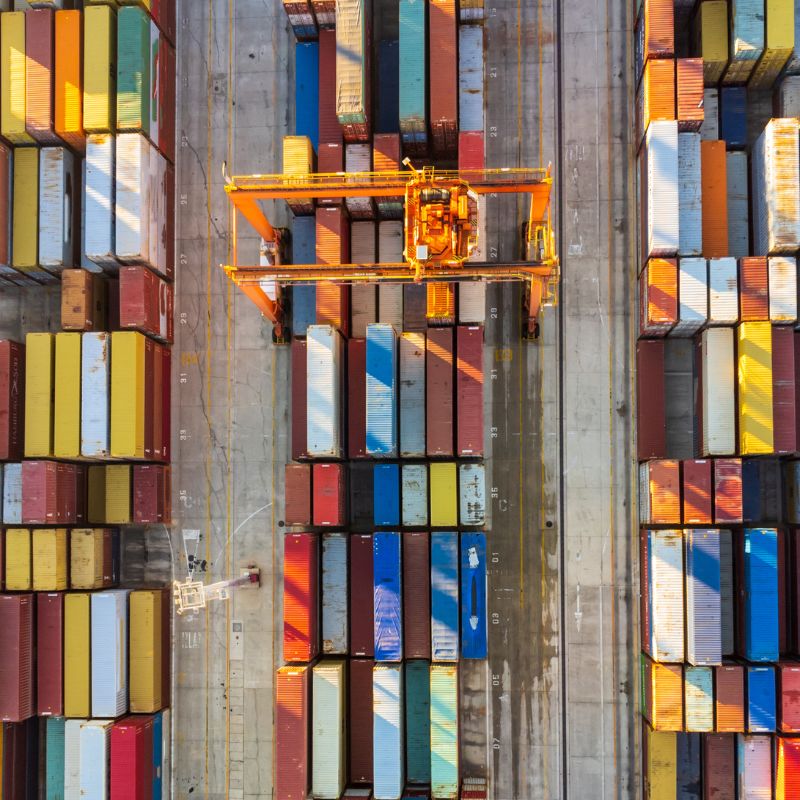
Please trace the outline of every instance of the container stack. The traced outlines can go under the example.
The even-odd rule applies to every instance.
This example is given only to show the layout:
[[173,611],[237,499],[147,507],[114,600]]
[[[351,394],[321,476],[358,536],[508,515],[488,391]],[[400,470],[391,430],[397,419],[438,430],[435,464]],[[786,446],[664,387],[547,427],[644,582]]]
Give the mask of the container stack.
[[798,454],[798,292],[797,257],[800,246],[800,171],[798,137],[800,62],[795,53],[795,7],[792,0],[727,4],[724,0],[704,0],[693,7],[667,0],[638,2],[636,33],[636,129],[639,199],[639,339],[636,352],[640,530],[641,703],[646,797],[800,797],[800,743],[794,683],[798,678],[798,564],[795,555]]
[[40,284],[61,283],[61,331],[25,332],[24,341],[0,341],[0,467],[2,471],[2,510],[0,536],[0,711],[4,786],[26,786],[24,796],[159,797],[169,795],[170,595],[166,589],[124,589],[120,555],[126,527],[171,523],[170,450],[171,345],[173,338],[175,99],[175,3],[163,2],[151,5],[87,4],[84,10],[54,10],[53,4],[0,14],[0,233],[0,282],[35,290]]

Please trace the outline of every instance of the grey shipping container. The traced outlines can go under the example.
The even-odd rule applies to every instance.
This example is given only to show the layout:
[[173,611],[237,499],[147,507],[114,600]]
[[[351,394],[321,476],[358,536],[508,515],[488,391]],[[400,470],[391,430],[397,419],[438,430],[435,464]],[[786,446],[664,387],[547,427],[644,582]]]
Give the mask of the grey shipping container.
[[402,331],[403,319],[403,288],[401,284],[389,284],[381,283],[379,287],[378,321],[382,323],[391,324],[398,331]]
[[459,465],[459,518],[462,526],[480,526],[485,524],[485,468],[483,464],[470,464]]
[[[351,291],[351,338],[366,338],[366,325],[377,323],[377,288],[374,283],[353,284]],[[370,225],[374,223],[357,223]]]
[[407,527],[423,527],[428,525],[428,475],[427,466],[423,464],[404,464],[402,468],[402,526]]
[[421,333],[403,333],[400,338],[400,453],[401,457],[425,457],[425,335]]
[[348,654],[348,533],[325,533],[322,538],[322,650],[324,654]]

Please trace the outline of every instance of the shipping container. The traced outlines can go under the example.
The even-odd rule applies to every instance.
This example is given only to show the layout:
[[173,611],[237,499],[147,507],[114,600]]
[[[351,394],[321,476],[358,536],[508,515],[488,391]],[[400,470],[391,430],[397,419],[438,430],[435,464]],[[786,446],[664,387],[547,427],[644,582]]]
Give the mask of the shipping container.
[[128,628],[128,590],[118,589],[91,594],[91,712],[93,717],[115,718],[125,713],[128,707],[128,672],[127,668]]
[[727,185],[725,143],[721,141],[701,141],[702,227],[702,253],[708,258],[716,258],[728,256]]
[[348,395],[347,402],[348,424],[348,457],[352,459],[366,458],[366,341],[362,339],[349,339],[348,344],[348,359],[347,363],[348,375]]
[[20,524],[22,520],[22,463],[5,463],[3,467],[3,524]]
[[297,42],[295,46],[295,93],[294,97],[295,117],[295,135],[309,138],[314,149],[318,149],[319,139],[319,44],[315,42]]
[[666,454],[664,368],[664,342],[660,340],[637,341],[636,375],[637,379],[637,444],[639,460],[662,457]]
[[373,538],[374,623],[374,653],[376,661],[399,661],[403,659],[402,574],[401,539],[399,533],[374,533]]
[[482,456],[484,451],[483,446],[483,329],[479,327],[471,327],[459,326],[456,330],[456,351],[457,359],[456,382],[457,413],[456,418],[456,456]]
[[641,524],[654,524],[679,525],[681,521],[681,497],[680,462],[676,460],[659,459],[642,463],[639,467],[639,502],[640,516],[639,520]]
[[[702,231],[702,214],[701,155],[701,134],[694,132],[680,132],[678,138],[679,223],[679,256],[698,256],[703,254]],[[654,65],[664,62],[649,62]]]
[[[406,778],[409,783],[418,784],[429,784],[431,773],[430,667],[427,661],[407,660],[405,664],[405,732]],[[403,797],[409,796],[408,789]]]
[[373,670],[373,785],[374,797],[378,800],[387,800],[400,797],[403,789],[405,773],[404,766],[404,701],[403,666],[376,664]]
[[322,537],[322,579],[321,583],[322,601],[321,630],[322,638],[322,654],[348,654],[348,647],[348,533],[325,533]]
[[724,656],[734,655],[735,650],[735,636],[734,613],[735,598],[734,583],[733,550],[732,531],[723,528],[720,532],[720,589],[721,611],[721,636],[722,652]]
[[748,666],[746,670],[747,690],[746,727],[748,733],[757,733],[774,732],[776,728],[776,690],[775,672],[772,666]]
[[646,199],[647,215],[643,240],[643,258],[674,256],[679,250],[678,130],[676,121],[655,121],[649,126],[645,140],[644,158],[645,166],[640,180],[644,185],[643,195]]
[[678,318],[678,272],[676,259],[651,258],[647,262],[639,280],[639,301],[640,305],[639,334],[643,337],[661,337],[667,335],[676,323]]
[[169,710],[166,709],[157,713],[153,716],[153,770],[152,793],[154,800],[163,797],[163,787],[165,783],[169,787],[169,773],[170,735]]
[[[791,62],[790,67],[791,71],[787,70],[787,73],[776,90],[774,98],[774,106],[775,116],[780,118],[795,117],[800,117],[800,79],[798,76],[797,67],[792,68]],[[797,62],[797,56],[793,53],[793,61]],[[795,13],[795,23],[797,24],[798,15]]]
[[481,26],[461,25],[459,29],[458,54],[459,82],[459,128],[460,132],[471,131],[483,131],[484,125],[484,53],[483,30]]
[[276,713],[275,728],[276,748],[275,771],[275,800],[305,800],[310,786],[309,751],[309,719],[311,711],[310,684],[310,670],[308,666],[289,667],[285,666],[277,670],[275,679],[276,693]]
[[292,459],[297,460],[308,456],[307,445],[307,342],[293,337],[291,345],[291,453]]
[[396,136],[399,129],[399,39],[382,39],[378,44],[378,60],[377,73],[380,90],[377,96],[377,107],[375,123],[375,129],[376,135],[390,134]]
[[105,281],[100,275],[94,274],[85,269],[66,269],[61,274],[62,287],[61,298],[61,328],[70,331],[92,331],[104,329],[107,325],[107,286]]
[[427,147],[428,122],[426,96],[427,84],[426,51],[427,4],[421,0],[399,0],[399,122],[402,139],[405,152],[415,155],[423,154]]
[[776,755],[775,800],[787,800],[800,794],[800,740],[783,737],[777,737],[776,742],[777,751]]
[[456,476],[456,463],[430,463],[429,468],[430,502],[430,524],[434,527],[453,527],[457,525],[458,518]]
[[462,526],[484,526],[486,519],[486,502],[485,469],[483,464],[459,464],[459,521]]
[[739,258],[746,257],[749,253],[749,227],[750,223],[748,183],[747,154],[743,152],[726,152],[726,167],[728,222],[728,252],[732,257]]
[[684,673],[684,689],[685,727],[686,731],[702,733],[714,731],[714,712],[713,675],[711,667],[686,666]]
[[682,494],[683,522],[687,525],[708,525],[713,523],[712,496],[712,460],[695,459],[682,461],[683,478],[682,483]]
[[[404,262],[403,222],[399,221],[385,220],[378,223],[378,253],[379,263],[395,264]],[[379,294],[384,285],[382,283],[379,287]],[[381,305],[379,296],[379,315]],[[424,293],[424,286],[419,290]]]
[[169,524],[171,520],[171,472],[167,465],[135,465],[132,469],[132,476],[133,522],[140,525],[155,524]]
[[40,8],[35,10],[32,9],[25,14],[25,48],[24,57],[25,65],[24,102],[26,131],[39,145],[57,145],[62,144],[54,129],[54,80],[55,32],[54,27],[55,13],[52,8]]
[[[118,12],[117,18],[116,111],[116,130],[135,130],[150,135],[151,105],[151,25],[149,15],[145,9],[133,6],[123,6]],[[157,139],[158,130],[156,126],[155,134]]]
[[707,735],[703,737],[703,776],[704,798],[719,798],[719,800],[734,800],[736,791],[735,750],[735,736],[724,735]]
[[[367,325],[378,322],[377,311],[377,288],[375,284],[369,283],[355,284],[351,287],[351,336],[360,339],[366,339]],[[354,263],[373,263],[377,261],[375,249],[375,222],[359,222],[352,225],[351,234],[353,250],[352,251]],[[366,248],[357,253],[357,239],[362,240],[362,233],[367,233],[367,228],[371,230],[372,241],[370,257],[364,258],[367,254]],[[362,247],[365,243],[361,241],[358,247]]]
[[719,89],[719,138],[725,141],[728,148],[744,148],[747,144],[747,94],[744,86],[730,86]]
[[85,130],[90,133],[105,133],[114,131],[116,120],[116,90],[117,64],[116,39],[117,15],[112,7],[101,5],[86,6],[84,13],[83,101],[83,122]]
[[638,90],[636,101],[636,145],[640,143],[650,123],[656,120],[676,120],[676,63],[674,59],[663,59],[655,60],[651,59],[646,62]]
[[399,387],[400,419],[399,432],[401,457],[424,457],[425,453],[425,335],[421,333],[406,333],[401,334],[399,344]]
[[44,800],[65,800],[65,718],[56,716],[47,718],[44,722],[44,783],[43,788]]
[[[132,518],[131,505],[131,490],[132,486],[131,471],[131,466],[123,464],[111,464],[104,467],[90,467],[90,471],[95,470],[103,470],[102,489],[103,489],[102,502],[103,511],[100,519],[94,518],[92,522],[100,522],[108,524],[125,524],[130,523]],[[97,491],[101,488],[95,478],[95,487]]]
[[431,659],[431,643],[430,572],[429,565],[430,553],[429,534],[425,532],[404,532],[403,537],[403,611],[405,631],[404,642],[404,658],[409,659]]
[[[316,318],[316,287],[312,285],[294,285],[291,290],[292,304],[292,335],[305,337],[309,325],[315,324]],[[295,258],[294,263],[315,263],[314,251],[313,232],[315,223],[312,217],[293,217],[293,251]],[[298,259],[298,246],[301,241],[297,236],[301,223],[310,222],[312,233],[312,239],[310,243],[310,259]]]
[[747,736],[741,734],[736,736],[737,746],[736,762],[738,798],[753,798],[769,800],[772,796],[772,737],[763,735]]
[[349,467],[350,477],[349,483],[350,527],[351,531],[370,531],[374,528],[373,495],[373,464],[355,461],[350,463]]
[[34,529],[32,535],[32,587],[34,591],[52,592],[68,589],[68,532],[66,528],[51,528],[49,529]]
[[773,326],[772,331],[772,361],[771,365],[772,381],[773,418],[774,422],[773,445],[774,452],[780,454],[789,454],[797,451],[796,411],[797,403],[794,340],[794,334],[791,328],[783,326]]
[[715,692],[714,696],[715,704],[716,731],[722,733],[745,732],[744,685],[744,667],[740,665],[724,664],[714,668],[715,675],[714,686]]
[[[378,97],[379,115],[384,114],[392,119],[393,123],[381,127],[387,132],[377,133],[373,136],[373,168],[375,172],[394,172],[401,169],[401,138],[399,134],[399,95],[399,41],[381,41],[379,53],[379,68],[385,57],[385,50],[389,52],[389,57],[393,62],[394,87],[387,87],[385,81],[381,80],[381,90]],[[402,219],[404,211],[404,196],[399,195],[375,198],[380,217],[384,219]],[[385,98],[393,88],[394,106],[387,108],[390,100]]]
[[642,683],[642,714],[654,729],[660,731],[682,731],[684,727],[683,682],[683,666],[679,664],[668,664],[655,662],[646,655],[641,654]]
[[318,613],[319,548],[317,535],[310,533],[298,533],[284,536],[283,641],[283,659],[288,662],[309,662],[314,660],[319,652]]
[[644,781],[645,796],[654,799],[676,797],[677,773],[677,741],[676,734],[672,732],[653,731],[648,725],[643,725]]
[[347,771],[346,762],[346,660],[326,660],[316,664],[312,671],[312,795],[316,798],[338,798],[344,789]]
[[82,14],[77,10],[60,10],[55,12],[55,43],[53,89],[54,132],[75,151],[82,154],[86,148],[86,139],[83,127],[83,83],[82,64],[83,42],[83,23]]
[[769,319],[774,324],[794,324],[797,320],[797,263],[794,257],[774,256],[767,259],[769,305]]
[[152,797],[152,760],[154,727],[152,718],[148,716],[142,717],[129,716],[117,722],[112,726],[110,734],[110,797],[121,800],[145,800]]
[[332,29],[327,29],[319,31],[319,133],[320,143],[343,143],[342,130],[337,117],[337,74],[336,32]]
[[449,328],[431,328],[428,332],[426,343],[426,371],[427,393],[426,405],[427,433],[426,447],[428,456],[453,456],[453,331]]
[[458,321],[460,325],[483,325],[485,321],[486,289],[486,283],[482,281],[460,282],[458,288]]
[[397,335],[391,325],[376,324],[367,327],[366,361],[367,379],[366,409],[367,423],[367,454],[373,457],[396,457],[398,452],[397,403]]
[[29,461],[22,462],[22,520],[27,524],[56,524],[63,520],[59,519],[59,470],[65,475],[71,465],[64,465],[49,461]]
[[311,525],[311,466],[306,464],[286,464],[285,469],[285,480],[284,491],[285,503],[284,520],[287,525]]
[[0,720],[7,722],[21,722],[36,713],[34,701],[34,594],[1,594],[0,599]]
[[111,729],[114,723],[110,720],[93,719],[82,723],[80,727],[79,757],[80,761],[80,796],[86,800],[105,800],[109,796],[110,776],[110,737]]
[[643,636],[643,650],[656,660],[673,662],[684,660],[684,609],[683,538],[681,530],[643,530],[642,534],[644,551],[643,580],[642,590],[643,618],[647,620],[650,636]]
[[[77,333],[57,333],[55,338],[54,409],[54,446],[53,453],[57,458],[76,459],[81,455],[81,334]],[[91,402],[93,398],[87,398],[87,402]]]
[[374,599],[373,576],[373,539],[371,534],[350,534],[350,574],[358,576],[358,580],[351,581],[349,586],[350,636],[350,650],[351,656],[373,657],[374,653]]
[[680,131],[699,131],[704,118],[703,91],[703,58],[680,58],[675,61],[676,69],[676,113]]
[[769,287],[767,259],[763,257],[748,257],[740,259],[739,264],[740,318],[742,322],[769,320],[769,302],[768,291]]
[[375,464],[373,472],[374,522],[375,527],[396,527],[400,525],[400,469],[398,464]]
[[364,142],[369,140],[371,120],[370,98],[371,94],[371,18],[364,0],[337,0],[336,9],[336,114],[347,142]]
[[9,591],[29,591],[33,590],[32,577],[32,537],[30,528],[8,528],[5,532],[5,549],[4,556],[5,588]]
[[13,180],[12,238],[11,267],[41,283],[47,283],[55,280],[48,272],[41,268],[38,250],[39,232],[39,154],[36,148],[16,148],[14,155]]
[[311,0],[283,0],[283,5],[295,36],[298,40],[315,39],[317,36],[317,23],[315,17]]
[[[301,217],[295,216],[292,220],[292,264],[313,264],[316,260],[316,219],[311,217]],[[315,284],[299,284],[292,286],[293,314],[293,335],[305,336],[307,326],[315,323],[316,305],[316,297]]]
[[36,713],[40,716],[60,716],[63,712],[63,656],[64,634],[64,594],[60,592],[44,592],[36,595],[36,638],[36,666],[37,670],[36,685]]
[[[305,176],[315,172],[315,156],[313,144],[307,135],[283,136],[283,172],[288,175]],[[295,215],[310,215],[314,213],[314,197],[305,197],[301,198],[293,197],[286,200],[288,206]]]
[[[397,331],[403,330],[404,294],[404,285],[381,283],[378,288],[378,322],[390,325]],[[396,263],[404,261],[401,254]]]
[[458,708],[458,668],[454,665],[432,665],[430,669],[431,717],[431,789],[433,797],[455,800],[458,796],[459,782],[459,731]]
[[315,325],[308,327],[306,380],[307,390],[307,453],[313,457],[339,458],[343,457],[341,381],[343,365],[343,339],[331,325]]
[[684,532],[686,584],[686,659],[692,665],[710,665],[722,663],[721,642],[720,557],[719,532],[712,529],[688,529]]
[[312,518],[314,526],[327,527],[345,527],[347,519],[347,480],[346,465],[333,463],[314,463],[312,470],[313,501],[312,505],[313,511]]
[[732,325],[738,323],[738,273],[736,259],[729,257],[717,259],[709,259],[709,325]]
[[21,11],[3,13],[0,19],[0,58],[2,62],[0,69],[3,75],[2,90],[0,94],[0,134],[13,145],[33,144],[34,140],[26,130],[26,42],[25,13]]
[[90,640],[91,636],[90,615],[90,593],[70,593],[65,596],[64,683],[64,715],[68,717],[87,717],[91,714],[90,691]]
[[[345,145],[345,173],[372,173],[372,147],[370,143],[353,143]],[[374,202],[372,197],[354,196],[345,198],[345,205],[352,220],[371,220],[375,214]],[[374,263],[375,258],[363,259],[356,257],[356,243],[351,238],[351,261],[358,264],[369,263]],[[363,182],[363,179],[347,177],[348,182]],[[361,248],[363,252],[363,243]]]
[[65,762],[64,785],[64,800],[80,800],[80,729],[87,719],[67,719],[65,723],[65,734],[64,757]]
[[755,662],[773,662],[778,660],[778,586],[777,563],[777,530],[765,528],[751,528],[736,531],[734,535],[736,540],[734,555],[737,571],[738,603],[737,607],[738,649],[743,657]]
[[471,659],[482,659],[487,657],[488,647],[486,596],[487,587],[486,534],[481,533],[461,533],[461,657]]
[[[373,777],[373,710],[372,693],[374,661],[368,659],[350,659],[349,664],[348,709],[348,738],[347,747],[349,766],[349,782],[372,783]],[[372,796],[371,791],[367,788],[368,796]]]
[[[717,88],[711,88],[705,87],[703,95],[704,118],[700,130],[702,140],[716,140],[720,138],[719,133],[719,92]],[[718,0],[711,0],[711,2],[718,2]]]
[[139,332],[119,331],[111,333],[111,392],[110,415],[110,449],[112,457],[134,459],[145,458],[145,406],[146,382],[145,356],[146,338]]
[[173,287],[143,266],[129,266],[120,269],[119,276],[120,308],[120,329],[135,329],[165,343],[173,343]]
[[748,82],[764,49],[765,40],[763,3],[740,3],[730,10],[730,60],[723,79],[724,84],[743,84]]
[[431,652],[433,661],[457,661],[459,657],[459,548],[458,533],[432,533],[431,538],[431,554],[430,558],[431,580]]
[[430,0],[428,7],[429,23],[428,27],[429,49],[429,96],[431,131],[434,150],[438,155],[451,155],[456,153],[458,144],[458,72],[457,49],[457,3],[453,0]]
[[83,199],[83,214],[85,234],[84,248],[87,259],[98,267],[112,273],[118,268],[116,254],[116,137],[110,134],[97,134],[86,136],[85,185]]
[[[349,228],[341,209],[318,209],[317,244],[317,262],[322,263],[339,263],[348,261],[349,246],[348,242]],[[350,302],[350,287],[326,282],[317,282],[315,298],[316,302],[316,324],[333,326],[344,336],[349,336]],[[335,225],[333,229],[321,232],[319,221],[321,217],[328,217],[322,222],[330,222]],[[335,253],[329,258],[325,251],[333,245],[340,250],[341,259],[334,258]],[[338,224],[342,224],[341,239],[334,229]],[[330,218],[328,213],[333,212],[334,216]]]
[[129,674],[130,712],[152,714],[169,702],[170,658],[169,620],[171,611],[169,595],[166,590],[138,590],[130,592],[129,603],[130,648],[128,669]]
[[426,464],[403,464],[401,473],[402,521],[402,527],[417,527],[428,526],[428,473]]
[[735,433],[736,429],[733,342],[733,330],[729,328],[710,328],[702,331],[700,349],[702,369],[702,441],[701,448],[703,456],[729,455],[736,451]]
[[2,392],[0,396],[0,460],[18,460],[23,458],[25,362],[26,358],[24,345],[9,339],[0,339],[0,388]]
[[[427,329],[426,309],[427,299],[427,291],[425,285],[412,283],[403,284],[402,313],[402,327],[405,332],[425,333]],[[395,223],[386,223],[390,225]]]
[[769,322],[744,322],[737,329],[738,383],[738,424],[740,453],[748,455],[771,453],[774,449],[772,375],[772,332]]
[[426,286],[426,318],[430,326],[453,325],[455,321],[455,284],[448,282],[428,282]]

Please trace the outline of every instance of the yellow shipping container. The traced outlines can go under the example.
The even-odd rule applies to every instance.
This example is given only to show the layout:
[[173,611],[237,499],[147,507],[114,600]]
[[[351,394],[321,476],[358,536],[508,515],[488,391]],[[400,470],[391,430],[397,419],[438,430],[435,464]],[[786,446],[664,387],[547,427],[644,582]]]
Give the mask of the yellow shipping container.
[[0,134],[13,144],[33,144],[35,140],[26,132],[26,67],[25,34],[25,11],[5,12],[0,15],[0,52],[2,53],[0,67],[0,79],[2,83],[0,90]]
[[26,337],[25,366],[25,393],[24,448],[25,456],[29,458],[48,457],[53,456],[53,392],[54,370],[54,334],[46,333],[28,333]]
[[81,380],[81,333],[58,333],[55,337],[55,391],[54,414],[54,453],[56,457],[77,459],[80,455]]
[[6,531],[5,542],[5,573],[6,589],[10,591],[30,591],[32,587],[32,569],[31,530],[26,528],[11,528]]
[[64,716],[69,717],[87,718],[91,715],[90,692],[91,665],[90,656],[90,595],[86,593],[70,593],[65,596],[64,613]]
[[151,0],[119,0],[119,5],[137,5],[150,11],[151,7]]
[[432,282],[427,284],[426,303],[427,308],[426,315],[429,320],[452,321],[455,317],[455,286],[453,283],[441,282]]
[[111,456],[122,458],[144,458],[145,360],[145,337],[142,333],[125,331],[111,333]]
[[[42,272],[38,267],[38,210],[39,188],[39,148],[14,148],[13,186],[12,251],[12,266],[21,271]],[[0,18],[5,18],[5,13]]]
[[94,133],[113,132],[115,128],[116,96],[116,12],[109,5],[91,5],[84,9],[84,73],[83,123],[85,131]]
[[88,498],[87,507],[87,521],[91,524],[105,524],[106,472],[106,467],[99,465],[97,466],[90,466],[88,470],[87,489]]
[[455,463],[430,463],[430,471],[431,525],[435,527],[452,527],[457,525],[457,475]]
[[[283,174],[298,175],[306,175],[314,172],[314,164],[315,156],[312,142],[308,136],[283,136]],[[314,200],[307,198],[293,198],[289,203],[290,207],[295,208],[309,207],[313,210]]]
[[109,465],[105,467],[106,472],[105,479],[105,524],[126,524],[131,522],[131,465]]
[[701,4],[699,11],[700,19],[695,29],[699,38],[697,52],[703,59],[704,82],[708,85],[715,85],[721,79],[728,61],[728,10],[726,0],[707,0]]
[[794,0],[765,0],[764,8],[765,14],[765,49],[748,84],[749,88],[764,90],[771,89],[779,74],[792,54],[794,47]]
[[116,8],[121,4],[116,0],[84,0],[84,6],[93,6],[107,5]]
[[130,595],[129,689],[130,697],[130,712],[135,713],[153,713],[163,707],[162,688],[162,607],[163,593],[159,590],[133,591]]
[[33,590],[38,591],[60,591],[68,588],[68,546],[68,532],[66,528],[33,529]]
[[770,322],[744,322],[738,326],[738,398],[739,444],[740,452],[745,455],[768,454],[774,451],[772,373],[772,333]]
[[649,800],[675,800],[676,796],[677,774],[677,742],[676,733],[670,732],[658,732],[646,727],[645,732],[646,740],[646,786],[645,797]]
[[72,589],[98,589],[103,588],[103,559],[104,533],[103,529],[81,528],[75,528],[70,531],[70,585]]

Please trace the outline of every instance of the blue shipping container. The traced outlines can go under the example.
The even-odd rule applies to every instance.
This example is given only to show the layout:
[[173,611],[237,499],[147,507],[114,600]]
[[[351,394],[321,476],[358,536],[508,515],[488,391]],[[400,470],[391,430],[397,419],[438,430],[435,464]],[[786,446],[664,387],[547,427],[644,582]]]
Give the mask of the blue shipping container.
[[295,48],[295,114],[296,120],[295,135],[309,137],[316,153],[318,149],[319,131],[319,46],[317,42],[297,42]]
[[676,759],[677,763],[676,776],[677,791],[675,796],[677,800],[700,800],[702,793],[701,755],[702,744],[701,733],[676,733]]
[[61,717],[47,717],[46,722],[45,755],[46,762],[45,773],[45,782],[44,800],[64,800],[65,739],[65,719]]
[[405,662],[405,703],[406,725],[406,757],[407,779],[409,783],[430,784],[430,777],[431,746],[430,741],[430,679],[428,661],[410,660]]
[[743,530],[744,543],[744,624],[745,640],[744,657],[751,661],[762,662],[773,662],[779,660],[778,615],[777,536],[777,529],[760,528]]
[[377,102],[378,110],[376,124],[376,133],[399,133],[399,40],[380,40],[378,50],[378,73],[380,90],[377,95]]
[[458,608],[459,582],[459,548],[458,533],[431,533],[431,617],[432,661],[449,662],[457,661],[459,656],[459,612]]
[[720,121],[719,132],[720,138],[724,139],[728,149],[745,147],[747,143],[747,90],[744,86],[721,87],[719,100],[720,112]]
[[162,778],[163,762],[163,738],[164,732],[163,728],[164,724],[163,711],[153,714],[153,773],[152,800],[162,800],[162,788],[163,782]]
[[381,457],[396,457],[398,445],[397,438],[397,338],[394,328],[388,324],[378,323],[367,325],[366,361],[367,381],[366,412],[367,419],[366,438],[366,450],[369,455]]
[[346,655],[348,651],[348,551],[349,533],[325,533],[322,538],[322,646],[324,654],[337,654]]
[[403,141],[406,145],[424,147],[427,141],[426,85],[426,0],[400,0],[399,10],[399,123]]
[[774,667],[768,666],[749,666],[747,670],[747,731],[751,733],[762,733],[776,731],[776,683]]
[[708,529],[689,529],[684,532],[686,584],[686,629],[687,661],[694,665],[712,665],[722,663],[720,578],[720,542],[719,531]]
[[373,472],[374,507],[374,525],[379,526],[400,526],[400,470],[398,464],[375,464]]
[[374,794],[375,798],[396,798],[400,796],[404,783],[404,741],[403,722],[404,714],[403,691],[403,666],[399,665],[376,665],[373,669],[373,774]]
[[742,465],[743,520],[756,524],[766,521],[780,520],[782,515],[782,483],[779,459],[744,459]]
[[461,654],[463,658],[474,659],[482,659],[487,657],[486,589],[487,579],[486,554],[486,539],[484,533],[483,532],[461,534]]
[[383,532],[373,534],[374,625],[375,661],[401,661],[403,657],[402,603],[401,535],[396,532]]

